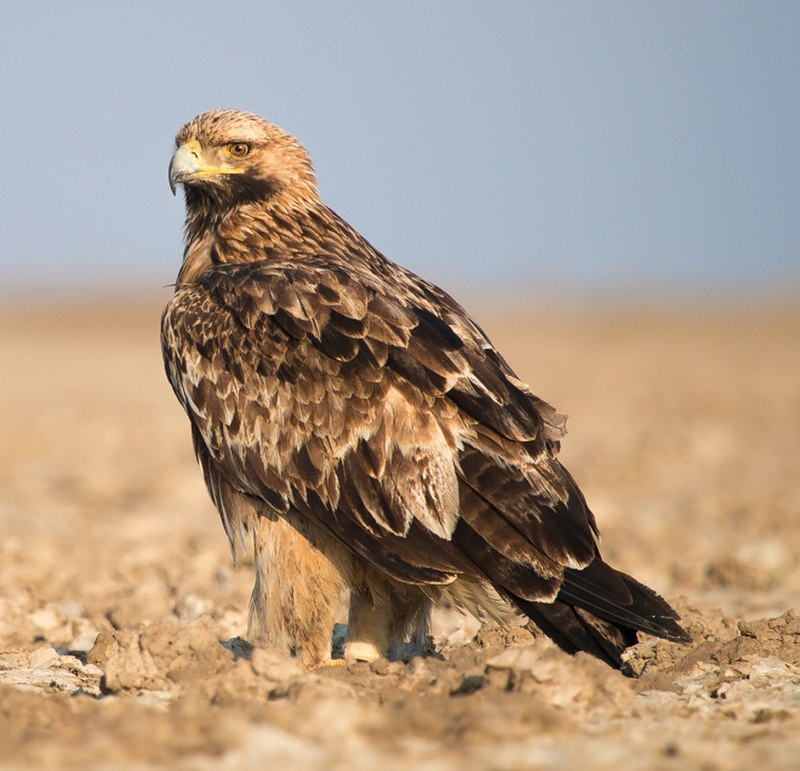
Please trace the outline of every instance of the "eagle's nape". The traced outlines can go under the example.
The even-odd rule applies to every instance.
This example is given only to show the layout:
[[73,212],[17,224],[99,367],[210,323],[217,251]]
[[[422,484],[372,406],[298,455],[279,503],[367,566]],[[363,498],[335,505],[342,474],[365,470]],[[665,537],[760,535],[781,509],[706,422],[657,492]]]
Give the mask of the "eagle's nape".
[[250,635],[294,651],[311,665],[329,659],[336,593],[347,587],[351,597],[347,656],[367,659],[396,650],[399,640],[424,636],[431,601],[445,598],[464,608],[499,619],[509,606],[523,612],[567,652],[587,651],[615,666],[640,631],[680,642],[689,641],[670,605],[647,587],[604,563],[598,553],[596,522],[577,485],[557,458],[565,419],[521,382],[482,331],[448,294],[387,260],[319,199],[311,164],[302,145],[275,125],[247,113],[227,109],[200,115],[180,130],[169,183],[184,185],[187,206],[186,249],[174,296],[162,317],[162,345],[168,378],[191,421],[196,453],[232,546],[251,536],[256,546],[256,580],[250,618]]

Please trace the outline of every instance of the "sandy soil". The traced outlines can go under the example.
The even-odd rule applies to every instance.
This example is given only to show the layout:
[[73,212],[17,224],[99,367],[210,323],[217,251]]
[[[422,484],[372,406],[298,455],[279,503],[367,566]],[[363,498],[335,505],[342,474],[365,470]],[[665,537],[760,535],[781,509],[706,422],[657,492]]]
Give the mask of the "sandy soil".
[[188,426],[163,377],[157,339],[158,303],[67,309],[6,310],[0,314],[3,422],[0,457],[0,768],[233,769],[259,767],[351,769],[796,768],[800,750],[800,619],[793,613],[800,595],[800,312],[788,308],[534,313],[477,309],[478,318],[533,389],[571,417],[562,456],[581,484],[601,523],[605,558],[659,590],[678,606],[696,642],[686,647],[647,639],[630,651],[624,676],[585,656],[569,657],[527,630],[473,629],[442,613],[436,620],[442,656],[304,671],[292,658],[252,647],[243,640],[252,566],[232,567],[221,527],[208,500],[190,449]]

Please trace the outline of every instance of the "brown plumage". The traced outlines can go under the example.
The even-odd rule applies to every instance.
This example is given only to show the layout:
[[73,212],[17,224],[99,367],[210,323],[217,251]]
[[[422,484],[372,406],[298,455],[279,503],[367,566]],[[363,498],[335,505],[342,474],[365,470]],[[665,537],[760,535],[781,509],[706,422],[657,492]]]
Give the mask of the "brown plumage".
[[431,602],[444,599],[482,615],[503,618],[509,608],[523,612],[567,651],[586,650],[615,665],[640,630],[680,642],[688,639],[670,606],[650,589],[604,563],[598,551],[596,522],[575,482],[557,458],[565,419],[521,382],[466,312],[446,293],[386,259],[319,199],[309,157],[296,139],[257,116],[231,109],[202,114],[180,129],[170,170],[170,185],[183,184],[186,198],[186,249],[175,292],[162,317],[162,344],[168,379],[190,419],[196,455],[234,551],[253,538],[257,570],[248,630],[251,638],[290,649],[312,666],[328,660],[338,593],[347,587],[351,598],[345,657],[367,659],[396,653],[404,640],[425,638]]

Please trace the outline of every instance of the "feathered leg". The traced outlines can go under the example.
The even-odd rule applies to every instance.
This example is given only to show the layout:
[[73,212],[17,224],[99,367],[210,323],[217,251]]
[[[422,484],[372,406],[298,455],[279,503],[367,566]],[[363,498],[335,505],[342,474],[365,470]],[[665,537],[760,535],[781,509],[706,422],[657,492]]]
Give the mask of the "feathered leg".
[[254,535],[256,582],[252,593],[248,624],[248,636],[251,641],[288,650],[301,659],[308,668],[330,662],[333,626],[335,622],[340,591],[344,585],[341,569],[330,557],[332,551],[342,549],[323,533],[312,532],[301,517],[287,517],[260,517]]
[[344,649],[345,659],[371,661],[384,656],[394,659],[400,658],[405,644],[409,643],[419,648],[425,647],[429,630],[431,601],[419,587],[399,583],[387,578],[369,566],[364,565],[354,570],[351,586],[350,605],[347,636]]

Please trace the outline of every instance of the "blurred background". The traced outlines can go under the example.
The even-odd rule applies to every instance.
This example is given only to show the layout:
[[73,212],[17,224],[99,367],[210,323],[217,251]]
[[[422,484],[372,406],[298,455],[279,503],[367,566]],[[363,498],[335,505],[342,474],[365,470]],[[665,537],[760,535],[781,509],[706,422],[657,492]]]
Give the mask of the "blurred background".
[[324,199],[388,256],[455,292],[517,291],[537,300],[637,297],[750,298],[795,292],[800,282],[800,5],[795,2],[513,2],[269,2],[32,2],[21,4],[3,0],[0,134],[3,138],[2,297],[26,300],[33,295],[158,289],[175,279],[181,252],[182,201],[170,198],[165,175],[175,133],[185,120],[210,108],[236,106],[268,117],[299,137],[312,154]]

